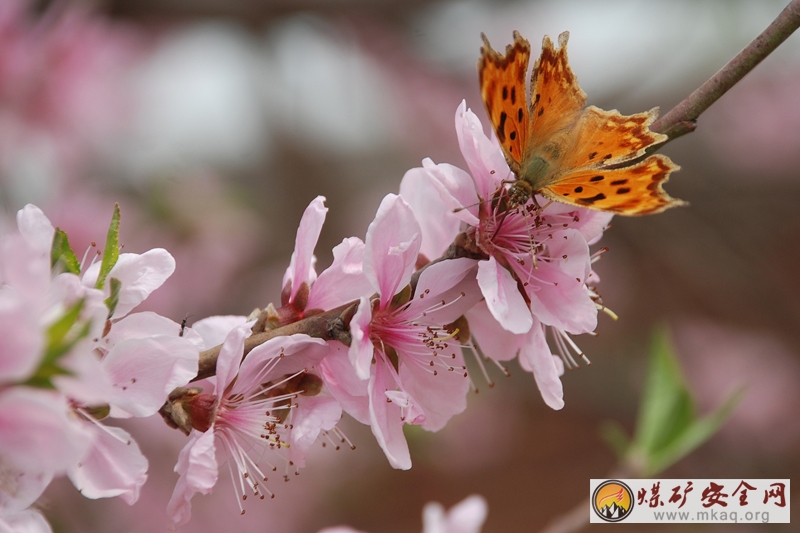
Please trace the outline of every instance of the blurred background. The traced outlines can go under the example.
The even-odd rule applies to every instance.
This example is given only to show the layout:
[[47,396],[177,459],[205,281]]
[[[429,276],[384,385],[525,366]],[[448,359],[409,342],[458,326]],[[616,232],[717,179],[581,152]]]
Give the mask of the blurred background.
[[[31,201],[67,232],[77,255],[103,239],[115,202],[121,203],[124,250],[169,249],[179,265],[173,277],[147,301],[147,307],[180,322],[217,314],[244,314],[279,299],[281,278],[293,248],[295,229],[307,203],[324,194],[330,211],[317,249],[318,271],[330,264],[332,247],[349,235],[362,237],[383,195],[397,191],[403,174],[426,157],[464,167],[454,131],[454,113],[462,98],[485,121],[475,70],[483,31],[501,51],[517,29],[537,48],[542,35],[570,30],[570,61],[591,104],[632,114],[659,105],[664,113],[702,83],[769,24],[786,4],[781,0],[562,1],[416,0],[155,0],[62,1],[0,0],[0,225],[11,225],[15,211]],[[272,485],[276,500],[248,504],[241,517],[225,475],[212,496],[197,497],[188,531],[312,531],[343,523],[371,532],[420,532],[422,506],[433,499],[449,507],[474,492],[490,502],[485,532],[536,532],[588,496],[589,479],[607,477],[616,459],[598,435],[603,420],[616,420],[633,430],[650,336],[655,327],[667,323],[702,412],[711,409],[739,386],[747,393],[721,433],[661,476],[679,478],[797,478],[800,473],[800,175],[800,35],[795,35],[700,118],[698,130],[662,150],[682,167],[666,188],[692,205],[649,218],[617,218],[601,243],[611,249],[597,265],[604,302],[621,317],[617,323],[601,315],[598,336],[575,339],[594,363],[564,376],[566,408],[557,413],[544,406],[531,376],[516,367],[491,390],[480,381],[467,410],[438,434],[409,430],[414,466],[409,472],[392,471],[368,429],[346,418],[341,425],[358,450],[317,449],[298,478]],[[83,499],[66,479],[52,485],[40,504],[57,532],[166,530],[165,506],[177,478],[172,469],[184,437],[155,419],[128,424],[151,462],[150,478],[137,505]],[[792,526],[739,525],[737,531],[790,531]],[[727,531],[725,526],[697,525],[689,531]],[[675,531],[677,526],[639,527],[643,531]]]

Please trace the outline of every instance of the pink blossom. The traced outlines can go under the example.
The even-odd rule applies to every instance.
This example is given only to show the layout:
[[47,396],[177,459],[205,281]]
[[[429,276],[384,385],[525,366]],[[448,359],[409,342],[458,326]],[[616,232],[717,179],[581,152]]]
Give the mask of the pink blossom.
[[[484,257],[478,261],[477,280],[485,301],[483,307],[467,312],[473,336],[486,355],[497,360],[508,360],[519,354],[522,367],[533,372],[546,402],[555,409],[563,407],[561,384],[558,378],[564,366],[554,361],[545,338],[545,326],[553,329],[560,353],[563,344],[571,349],[573,344],[567,335],[593,332],[597,323],[597,294],[587,285],[597,280],[591,269],[593,259],[588,246],[599,238],[612,215],[535,198],[544,207],[539,209],[532,199],[525,206],[512,206],[504,192],[513,177],[498,145],[484,134],[479,119],[461,103],[456,114],[456,128],[461,149],[471,174],[451,165],[434,163],[428,159],[423,161],[423,167],[409,171],[401,184],[401,192],[414,206],[425,205],[420,221],[428,241],[428,252],[435,257],[443,253],[459,232],[464,232],[472,254]],[[479,309],[487,310],[492,320],[483,313]],[[570,361],[571,355],[561,353]]]
[[333,249],[334,262],[318,277],[314,268],[316,261],[313,252],[318,240],[327,210],[324,206],[325,197],[319,196],[309,204],[301,220],[296,237],[295,249],[283,280],[282,309],[277,311],[283,324],[305,317],[306,310],[313,311],[328,310],[356,299],[369,293],[371,287],[362,270],[362,263],[364,244],[360,239],[353,237],[346,239]]
[[[433,502],[427,503],[423,510],[423,533],[480,533],[487,516],[487,504],[483,497],[476,495],[472,495],[454,506],[447,512],[440,503]],[[340,526],[322,529],[319,533],[364,533],[347,526]]]
[[[80,302],[83,307],[74,331],[86,326],[85,337],[80,337],[54,364],[66,372],[57,372],[48,380],[59,391],[50,400],[62,403],[71,423],[78,425],[85,436],[85,445],[59,468],[45,468],[47,462],[38,457],[41,452],[31,445],[29,451],[35,460],[25,472],[43,468],[52,475],[68,470],[70,477],[85,496],[92,498],[120,495],[127,503],[134,503],[146,478],[147,462],[130,436],[121,429],[105,427],[93,418],[94,407],[109,404],[112,416],[150,416],[158,410],[174,388],[184,385],[196,375],[200,340],[178,337],[179,325],[155,314],[130,315],[124,319],[107,321],[108,311],[104,300],[108,295],[92,287],[100,265],[93,266],[82,280],[72,273],[62,273],[50,279],[50,252],[55,228],[38,208],[29,204],[18,213],[19,234],[4,240],[3,247],[15,246],[14,252],[2,265],[4,290],[0,292],[0,306],[20,294],[25,295],[24,306],[16,310],[15,331],[2,343],[18,350],[25,343],[15,339],[39,339],[22,353],[31,361],[24,376],[39,367],[48,327]],[[162,249],[142,254],[124,254],[110,272],[123,282],[117,310],[124,314],[141,301],[171,273],[175,261]],[[54,429],[52,439],[58,440],[59,433]]]
[[379,295],[376,301],[362,296],[357,310],[350,323],[352,341],[348,355],[357,379],[368,382],[366,391],[339,366],[340,375],[335,375],[334,365],[324,366],[324,375],[334,374],[329,386],[347,409],[349,403],[368,402],[368,412],[363,407],[355,409],[359,419],[367,418],[375,436],[393,467],[405,469],[410,468],[411,462],[402,428],[404,423],[416,424],[432,431],[440,430],[451,416],[464,410],[469,386],[459,344],[449,340],[453,334],[444,326],[455,320],[479,298],[479,291],[469,279],[474,263],[466,259],[453,260],[429,266],[419,277],[415,295],[400,295],[411,280],[420,247],[421,233],[413,212],[403,198],[389,194],[383,201],[367,233],[363,272]]
[[0,516],[0,532],[5,533],[52,533],[52,529],[42,514],[36,511],[28,509],[11,515],[4,516]]
[[[267,463],[272,471],[278,468],[270,460],[287,461],[284,450],[292,447],[290,413],[294,406],[297,392],[284,393],[280,386],[289,378],[317,364],[328,351],[325,341],[302,335],[275,338],[253,349],[239,367],[244,347],[244,340],[250,332],[250,322],[232,329],[223,342],[217,362],[216,375],[201,383],[210,389],[194,397],[191,409],[197,418],[188,442],[182,451],[175,469],[181,475],[168,506],[168,514],[175,525],[185,524],[190,518],[192,497],[197,493],[209,494],[217,482],[219,465],[228,462],[240,510],[248,494],[261,499],[271,492],[261,485],[267,480],[263,465]],[[315,432],[311,426],[330,427],[330,417],[338,418],[342,412],[332,413],[327,404],[317,406],[308,404],[304,407],[310,411],[300,423],[304,434]]]

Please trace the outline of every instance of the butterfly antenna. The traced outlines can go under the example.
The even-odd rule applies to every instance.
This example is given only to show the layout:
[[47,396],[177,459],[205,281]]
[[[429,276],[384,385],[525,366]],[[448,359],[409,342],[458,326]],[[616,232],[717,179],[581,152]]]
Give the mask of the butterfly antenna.
[[453,213],[457,213],[463,210],[473,207],[479,206],[488,201],[489,200],[483,199],[475,203],[465,206],[459,207],[452,210]]

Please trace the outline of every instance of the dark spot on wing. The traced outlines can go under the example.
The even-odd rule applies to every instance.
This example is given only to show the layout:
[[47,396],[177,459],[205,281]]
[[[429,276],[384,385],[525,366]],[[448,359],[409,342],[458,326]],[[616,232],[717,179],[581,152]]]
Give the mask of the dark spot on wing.
[[512,131],[509,135],[510,140],[515,140],[517,135],[516,131]]
[[600,193],[592,197],[586,198],[582,198],[578,199],[579,202],[584,204],[587,205],[591,205],[597,201],[603,200],[607,198],[606,197],[603,193]]
[[598,152],[594,151],[596,152],[592,152],[588,155],[588,159],[591,160],[596,156]]
[[501,143],[505,141],[506,136],[505,135],[505,122],[507,118],[507,114],[505,112],[501,112],[500,117],[497,134],[498,135],[498,139]]
[[523,120],[524,116],[524,113],[523,108],[519,108],[518,113],[518,122],[521,124]]
[[579,186],[577,187],[575,187],[574,192],[577,193],[581,193],[583,191],[583,187]]
[[544,112],[544,108],[543,107],[538,111],[537,116],[540,117],[542,116]]
[[620,180],[615,180],[610,183],[613,186],[617,186],[624,185],[629,181],[626,179],[618,179]]
[[514,87],[512,87],[510,93],[511,103],[513,106],[516,102],[516,88]]
[[507,100],[508,98],[508,88],[507,86],[503,86],[502,93],[502,98],[503,100]]
[[620,195],[629,193],[631,189],[627,187],[622,187],[618,189],[617,189],[616,193]]
[[604,180],[604,176],[600,175],[590,178],[590,182],[597,182],[602,181]]

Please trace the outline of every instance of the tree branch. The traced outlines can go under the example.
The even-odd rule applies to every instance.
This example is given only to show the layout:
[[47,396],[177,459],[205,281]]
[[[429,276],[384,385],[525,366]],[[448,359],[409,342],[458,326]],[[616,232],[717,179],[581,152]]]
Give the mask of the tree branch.
[[668,135],[668,142],[695,130],[697,126],[696,121],[699,116],[790,36],[800,25],[800,0],[792,0],[788,5],[768,27],[736,56],[712,77],[671,110],[651,125],[650,130]]

